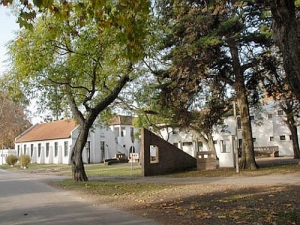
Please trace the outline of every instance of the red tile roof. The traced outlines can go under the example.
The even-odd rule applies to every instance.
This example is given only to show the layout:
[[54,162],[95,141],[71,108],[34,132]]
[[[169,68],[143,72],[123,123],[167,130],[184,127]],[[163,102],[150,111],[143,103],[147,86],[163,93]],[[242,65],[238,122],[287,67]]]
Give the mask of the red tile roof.
[[60,121],[55,121],[48,123],[37,124],[26,131],[22,134],[17,137],[15,141],[17,143],[34,141],[51,140],[68,138],[71,136],[71,132],[78,126],[74,120],[58,120]]

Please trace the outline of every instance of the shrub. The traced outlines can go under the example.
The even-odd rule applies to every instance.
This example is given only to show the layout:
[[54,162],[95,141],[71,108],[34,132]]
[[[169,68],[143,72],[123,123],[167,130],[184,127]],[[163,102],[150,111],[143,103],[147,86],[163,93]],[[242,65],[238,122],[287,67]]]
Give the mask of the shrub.
[[9,165],[13,166],[17,163],[18,159],[18,157],[14,155],[10,155],[6,157],[6,163]]
[[21,155],[19,161],[20,159],[20,165],[25,168],[27,168],[29,164],[31,161],[31,157],[28,155]]

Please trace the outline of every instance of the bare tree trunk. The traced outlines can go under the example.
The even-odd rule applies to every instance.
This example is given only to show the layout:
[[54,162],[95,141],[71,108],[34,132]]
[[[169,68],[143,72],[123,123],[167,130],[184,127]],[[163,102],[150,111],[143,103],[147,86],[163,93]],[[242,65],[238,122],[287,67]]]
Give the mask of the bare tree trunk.
[[237,45],[234,40],[228,40],[228,41],[233,62],[233,68],[235,75],[235,79],[234,88],[236,92],[237,103],[239,110],[241,119],[242,137],[242,155],[240,165],[240,169],[257,169],[257,165],[255,161],[254,152],[253,142],[252,137],[252,131],[249,110],[248,101],[246,93],[248,92],[245,86],[244,71],[243,71],[240,63],[238,50]]
[[293,127],[291,129],[291,134],[293,145],[294,159],[300,159],[300,153],[299,148],[298,135],[297,128],[294,124]]
[[215,146],[214,144],[213,137],[210,133],[208,136],[208,141],[207,139],[208,143],[208,149],[213,152],[216,158],[217,159],[218,159]]
[[300,99],[300,50],[300,32],[299,23],[296,16],[295,7],[295,0],[275,0],[271,2],[271,10],[273,18],[273,28],[272,26],[275,41],[282,53],[283,57],[284,64],[284,68],[286,73],[288,82],[291,89],[296,96],[299,101]]
[[75,145],[74,145],[71,157],[72,167],[72,176],[74,181],[88,181],[88,178],[85,171],[82,157],[82,153],[84,149],[85,145],[87,141],[89,130],[90,129],[85,126],[80,126],[80,129],[78,137],[76,140]]
[[287,121],[288,122],[286,122],[291,132],[291,137],[293,145],[294,160],[295,159],[300,159],[300,153],[299,149],[298,134],[297,128],[296,126],[292,124]]
[[80,125],[80,129],[79,134],[72,152],[71,158],[72,164],[72,173],[74,181],[87,181],[88,179],[85,171],[83,162],[82,157],[82,153],[88,138],[89,132],[95,121],[98,115],[118,97],[118,95],[126,83],[130,81],[129,76],[129,72],[130,74],[133,64],[129,63],[127,71],[124,71],[125,73],[116,84],[112,91],[106,97],[96,104],[94,108],[87,107],[87,103],[90,99],[87,97],[85,104],[86,108],[89,113],[84,116],[78,108],[74,98],[70,90],[69,91],[70,87],[66,86],[66,89],[69,90],[67,93],[68,100],[74,117],[78,120]]
[[241,120],[242,136],[242,154],[240,164],[240,168],[245,169],[257,169],[257,165],[255,161],[254,152],[253,142],[252,137],[252,131],[250,118],[249,111],[248,103],[246,94],[246,90],[239,89],[237,92],[237,96],[239,96],[237,100],[237,103],[239,108]]

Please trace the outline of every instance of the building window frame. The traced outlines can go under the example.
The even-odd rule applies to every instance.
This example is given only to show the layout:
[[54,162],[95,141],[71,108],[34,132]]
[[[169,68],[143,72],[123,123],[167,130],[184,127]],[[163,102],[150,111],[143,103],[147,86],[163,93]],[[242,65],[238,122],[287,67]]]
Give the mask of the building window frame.
[[281,135],[279,136],[280,140],[281,141],[285,141],[286,139],[285,135]]
[[46,157],[49,157],[50,145],[48,141],[46,144]]
[[57,157],[58,155],[58,142],[54,142],[54,156]]
[[64,156],[67,157],[69,152],[68,149],[68,141],[64,141]]

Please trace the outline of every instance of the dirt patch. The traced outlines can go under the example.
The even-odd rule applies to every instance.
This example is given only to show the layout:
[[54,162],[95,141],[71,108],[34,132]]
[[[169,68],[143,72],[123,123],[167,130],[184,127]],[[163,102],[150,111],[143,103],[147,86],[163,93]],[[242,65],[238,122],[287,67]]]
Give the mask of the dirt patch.
[[[211,183],[199,182],[189,183],[179,182],[169,187],[152,193],[142,194],[116,195],[111,199],[104,199],[99,195],[99,201],[108,203],[114,207],[129,211],[135,214],[149,218],[166,225],[171,225],[176,224],[180,225],[195,224],[219,225],[224,224],[250,224],[257,225],[262,224],[267,225],[296,224],[300,224],[300,208],[299,210],[300,198],[299,185],[294,185],[293,178],[300,176],[299,171],[291,171],[292,175],[290,176],[284,173],[275,175],[287,183],[274,185],[269,181],[274,181],[274,174],[268,176],[263,177],[263,183],[254,184],[258,177],[249,178],[247,183],[244,183],[242,177],[238,183],[230,184],[227,179],[226,185],[221,182]],[[292,159],[287,160],[267,158],[258,160],[260,167],[271,167],[292,164],[297,164],[298,162]],[[286,179],[291,179],[289,183]],[[249,182],[252,178],[253,182]]]
[[[179,186],[147,195],[115,196],[113,201],[106,202],[114,207],[129,211],[135,214],[149,218],[167,225],[180,224],[210,224],[214,225],[225,224],[300,224],[300,210],[298,206],[300,203],[300,197],[299,186],[287,186],[247,187],[237,186],[207,185],[183,185]],[[102,197],[99,197],[100,202]]]

